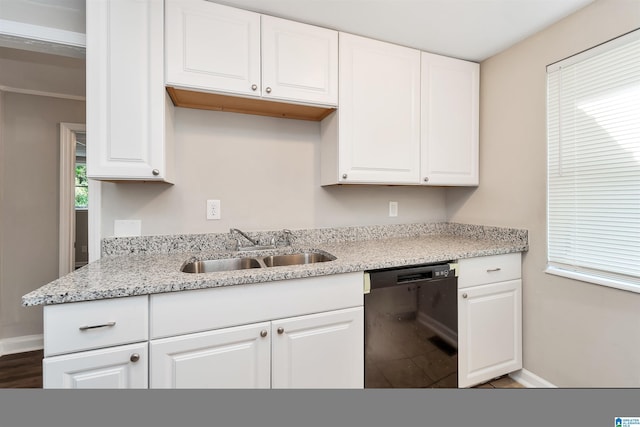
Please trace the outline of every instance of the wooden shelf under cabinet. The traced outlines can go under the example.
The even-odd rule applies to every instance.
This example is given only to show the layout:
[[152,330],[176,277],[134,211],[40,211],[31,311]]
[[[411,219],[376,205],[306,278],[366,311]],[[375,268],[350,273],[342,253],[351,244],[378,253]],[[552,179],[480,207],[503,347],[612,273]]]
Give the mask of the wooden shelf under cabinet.
[[334,108],[284,103],[271,101],[218,94],[191,91],[170,87],[166,87],[167,90],[175,106],[188,108],[232,112],[302,120],[320,121],[336,109]]

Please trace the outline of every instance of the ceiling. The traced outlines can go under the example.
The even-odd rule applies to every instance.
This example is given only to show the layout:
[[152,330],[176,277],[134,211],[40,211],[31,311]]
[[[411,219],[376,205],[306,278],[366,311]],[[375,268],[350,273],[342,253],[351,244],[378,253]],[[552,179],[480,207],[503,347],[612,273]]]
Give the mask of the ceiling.
[[[552,24],[595,0],[209,0],[219,3],[302,22],[308,23],[403,45],[438,54],[479,62],[505,49]],[[12,4],[25,5],[21,8],[14,8],[16,16],[1,16],[2,18],[31,20],[57,17],[57,25],[72,25],[59,17],[60,13],[70,17],[69,21],[78,21],[77,26],[64,29],[76,31],[84,24],[85,4],[84,0],[23,0]],[[46,25],[46,20],[31,23]]]
[[404,45],[433,53],[479,62],[509,47],[554,23],[592,2],[594,0],[214,0],[215,2],[276,16]]

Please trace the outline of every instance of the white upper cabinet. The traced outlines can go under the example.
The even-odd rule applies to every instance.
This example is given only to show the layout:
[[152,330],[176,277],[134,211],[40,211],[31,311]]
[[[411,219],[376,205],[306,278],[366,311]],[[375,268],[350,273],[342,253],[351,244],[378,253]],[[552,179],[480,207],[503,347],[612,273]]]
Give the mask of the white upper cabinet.
[[338,105],[338,32],[309,25],[263,15],[261,20],[262,38],[262,95],[268,98],[295,101],[300,101],[328,105]]
[[324,119],[321,126],[322,150],[321,168],[322,185],[363,183],[374,184],[418,184],[440,186],[478,186],[479,64],[426,53],[407,48],[348,34],[340,33],[339,91],[340,107],[338,111]]
[[432,185],[473,186],[479,183],[478,167],[479,77],[479,64],[422,52],[421,105],[421,172],[423,184]]
[[340,105],[338,111],[324,120],[322,124],[322,184],[327,185],[339,183],[392,183],[417,184],[419,180],[420,154],[420,52],[417,50],[340,32],[339,91]]
[[259,94],[261,89],[260,84],[260,14],[229,7],[203,0],[166,0],[166,82],[168,86],[186,87],[196,89],[226,92],[247,95]]
[[173,107],[165,92],[163,73],[163,0],[137,1],[113,0],[109,1],[87,1],[87,43],[86,54],[87,76],[87,135],[88,176],[95,179],[114,180],[146,180],[171,182],[173,179],[171,133],[169,129]]
[[337,76],[338,36],[336,31],[276,18],[200,0],[166,0],[166,33],[167,37],[166,56],[166,85],[173,88],[212,92],[293,102],[327,105],[337,105]]

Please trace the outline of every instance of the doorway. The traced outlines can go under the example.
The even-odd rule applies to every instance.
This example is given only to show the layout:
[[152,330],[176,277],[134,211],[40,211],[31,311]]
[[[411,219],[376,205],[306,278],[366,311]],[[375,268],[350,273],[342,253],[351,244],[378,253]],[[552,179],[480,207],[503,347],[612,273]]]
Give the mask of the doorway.
[[59,276],[65,275],[79,267],[100,257],[99,228],[99,213],[101,190],[98,182],[86,179],[86,153],[87,137],[85,124],[71,123],[60,123],[60,193]]
[[86,131],[75,132],[76,141],[75,148],[75,162],[74,169],[75,175],[74,179],[75,189],[75,229],[74,252],[74,268],[77,269],[88,263],[88,203],[89,197],[86,158]]

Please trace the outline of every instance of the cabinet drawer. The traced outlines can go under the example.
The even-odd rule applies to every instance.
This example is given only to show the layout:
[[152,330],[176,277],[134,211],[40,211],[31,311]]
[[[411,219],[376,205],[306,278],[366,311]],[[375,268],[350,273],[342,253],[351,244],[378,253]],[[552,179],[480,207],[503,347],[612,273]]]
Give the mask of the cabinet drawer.
[[479,285],[517,279],[521,278],[521,253],[514,253],[465,259],[459,260],[458,285],[458,289]]
[[150,303],[151,339],[160,338],[270,320],[359,306],[363,306],[363,272],[350,273],[245,285],[227,286],[217,288],[151,295]]
[[132,297],[54,305],[44,307],[44,345],[46,357],[59,354],[148,340],[148,297],[144,296]]

